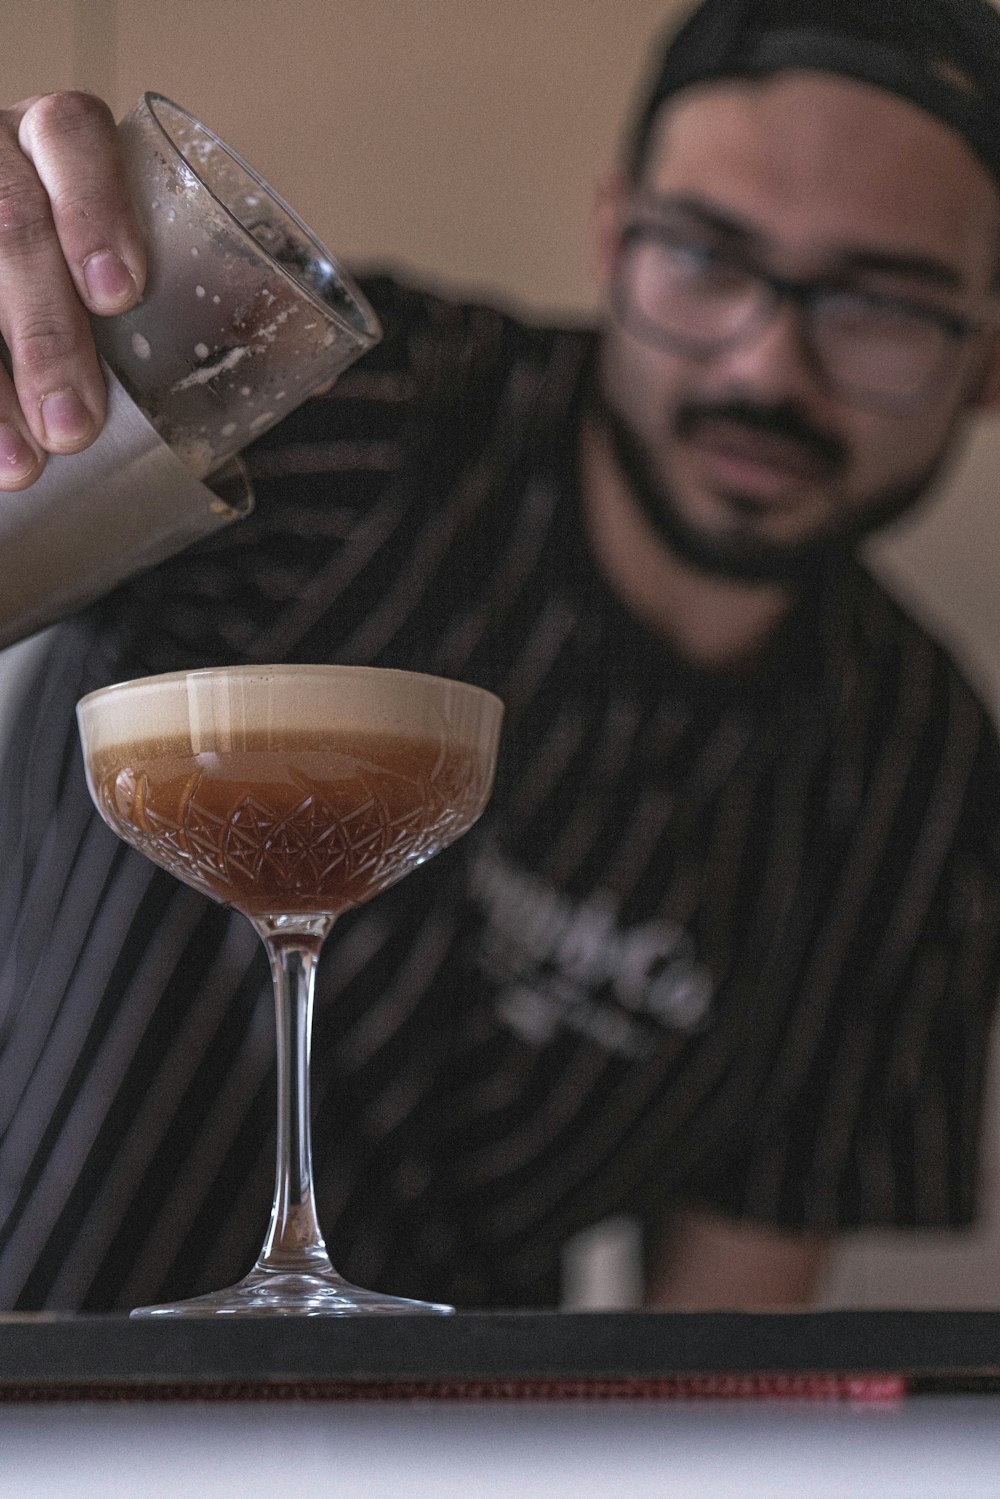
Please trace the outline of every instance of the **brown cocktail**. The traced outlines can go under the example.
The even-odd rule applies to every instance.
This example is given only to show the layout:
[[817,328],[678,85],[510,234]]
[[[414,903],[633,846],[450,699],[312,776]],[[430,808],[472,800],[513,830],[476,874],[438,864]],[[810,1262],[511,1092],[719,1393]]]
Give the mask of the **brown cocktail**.
[[222,668],[148,678],[92,692],[77,705],[89,787],[98,811],[117,835],[195,889],[246,914],[266,944],[274,977],[278,1024],[278,1155],[274,1204],[266,1243],[252,1272],[235,1287],[186,1302],[139,1310],[147,1314],[174,1315],[191,1312],[340,1314],[358,1311],[451,1310],[350,1287],[332,1269],[316,1218],[311,1165],[308,1062],[315,963],[336,916],[371,898],[464,833],[481,814],[491,792],[503,705],[491,694],[468,685],[421,674],[352,667],[279,666]]
[[249,735],[239,749],[194,751],[186,741],[148,739],[113,745],[95,753],[88,765],[94,800],[113,831],[186,883],[252,917],[276,911],[337,914],[369,899],[465,831],[478,816],[486,794],[482,759],[469,747],[394,734],[381,735],[301,733],[291,729],[287,734]]

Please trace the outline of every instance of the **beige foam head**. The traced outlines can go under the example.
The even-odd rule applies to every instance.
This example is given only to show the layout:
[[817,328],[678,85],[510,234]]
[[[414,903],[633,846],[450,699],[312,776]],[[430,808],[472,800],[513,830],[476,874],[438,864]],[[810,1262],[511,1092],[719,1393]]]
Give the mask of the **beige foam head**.
[[87,757],[119,744],[190,739],[194,751],[237,749],[250,735],[258,745],[291,732],[306,734],[334,730],[339,733],[387,734],[439,740],[484,754],[494,755],[504,709],[496,696],[471,685],[429,675],[378,668],[342,666],[278,665],[218,668],[150,677],[101,689],[81,699],[76,711]]

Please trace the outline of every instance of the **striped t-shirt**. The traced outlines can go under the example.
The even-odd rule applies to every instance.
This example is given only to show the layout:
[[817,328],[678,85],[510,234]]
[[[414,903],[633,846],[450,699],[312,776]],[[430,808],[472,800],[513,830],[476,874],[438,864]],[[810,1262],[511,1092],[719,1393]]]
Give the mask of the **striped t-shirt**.
[[953,664],[850,557],[835,557],[752,670],[714,675],[690,669],[630,616],[593,562],[582,526],[575,464],[594,335],[526,326],[505,315],[403,290],[386,279],[367,288],[387,327],[382,346],[249,452],[258,505],[253,516],[124,587],[89,614],[58,628],[11,727],[0,788],[0,1306],[113,1309],[219,1287],[248,1270],[264,1238],[273,1174],[273,1025],[267,964],[250,924],[178,883],[113,838],[89,805],[72,715],[76,697],[104,682],[184,667],[279,660],[369,663],[452,675],[493,689],[508,706],[496,791],[482,822],[458,844],[335,926],[321,966],[312,1063],[319,1212],[335,1264],[360,1284],[467,1305],[539,1305],[556,1299],[560,1246],[581,1228],[621,1212],[654,1224],[685,1202],[777,1226],[962,1225],[973,1216],[983,1074],[1000,961],[1000,766],[989,720]]

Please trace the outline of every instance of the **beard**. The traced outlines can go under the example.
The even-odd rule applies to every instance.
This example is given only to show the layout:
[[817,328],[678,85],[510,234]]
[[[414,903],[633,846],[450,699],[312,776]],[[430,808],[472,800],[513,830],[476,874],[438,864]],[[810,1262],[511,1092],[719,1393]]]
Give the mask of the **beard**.
[[[609,439],[615,463],[634,501],[659,540],[673,554],[704,574],[736,581],[803,586],[836,555],[853,550],[863,538],[913,510],[929,491],[944,465],[952,443],[948,440],[921,472],[871,493],[834,524],[792,542],[773,541],[743,532],[720,535],[689,520],[657,468],[649,447],[614,407],[597,377],[591,384],[590,411]],[[813,426],[793,405],[754,405],[746,402],[690,403],[680,407],[673,427],[676,441],[695,433],[701,422],[721,418],[759,432],[776,434],[800,443],[816,464],[820,477],[833,482],[846,469],[848,450],[838,438]],[[750,503],[734,492],[725,496],[735,512],[753,509]]]

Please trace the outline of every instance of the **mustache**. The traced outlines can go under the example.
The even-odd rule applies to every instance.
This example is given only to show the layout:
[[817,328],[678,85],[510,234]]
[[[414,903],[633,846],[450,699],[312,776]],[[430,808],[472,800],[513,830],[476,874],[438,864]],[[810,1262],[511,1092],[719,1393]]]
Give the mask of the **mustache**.
[[681,405],[675,419],[675,433],[680,438],[692,437],[704,425],[721,419],[754,432],[794,441],[808,451],[821,467],[827,478],[835,475],[846,465],[848,454],[846,446],[840,439],[810,422],[793,403],[753,403],[742,401],[714,402],[691,402]]

